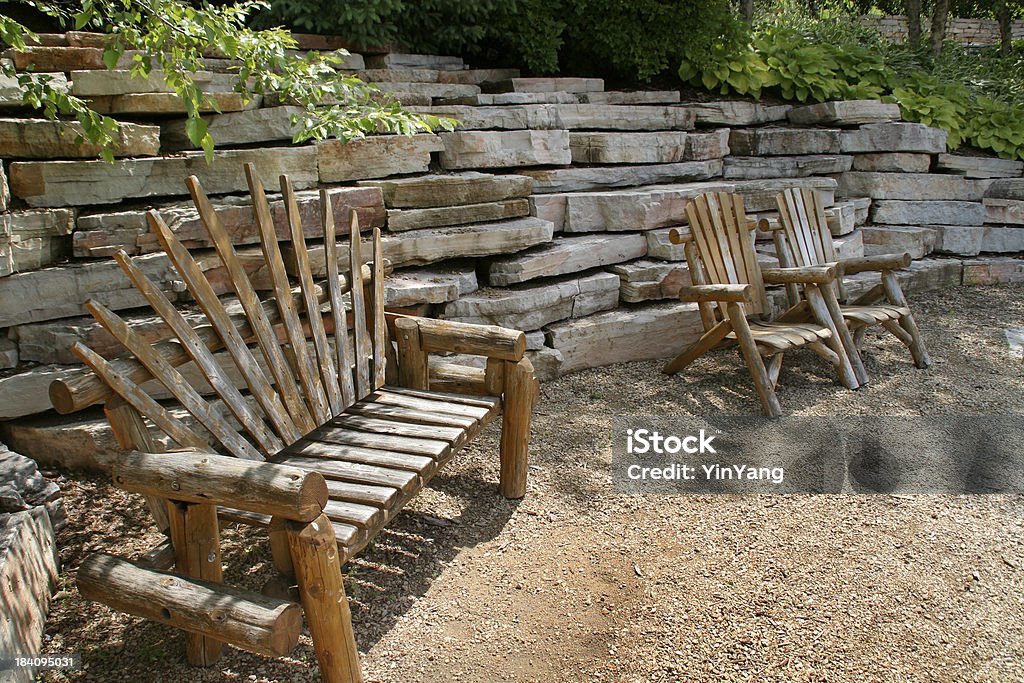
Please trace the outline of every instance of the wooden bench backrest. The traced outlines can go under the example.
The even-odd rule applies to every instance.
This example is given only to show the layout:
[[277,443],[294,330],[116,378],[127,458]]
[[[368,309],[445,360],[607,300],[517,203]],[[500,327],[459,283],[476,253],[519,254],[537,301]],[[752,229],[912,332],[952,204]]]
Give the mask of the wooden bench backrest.
[[765,289],[754,245],[754,236],[748,225],[741,195],[725,192],[709,192],[697,196],[686,205],[686,213],[707,284],[750,284],[754,289],[753,301],[746,311],[751,314],[760,314],[769,311]]
[[776,196],[787,247],[793,260],[792,265],[798,267],[820,265],[836,261],[835,251],[825,215],[823,202],[820,193],[815,190],[807,188],[790,188]]
[[[198,263],[155,210],[148,213],[149,225],[208,322],[194,329],[162,292],[122,250],[114,258],[152,308],[173,331],[175,342],[150,343],[135,333],[124,319],[94,300],[85,307],[134,357],[110,362],[79,341],[72,351],[122,399],[184,447],[208,447],[206,440],[138,387],[142,382],[154,376],[230,455],[248,459],[264,459],[293,443],[384,383],[386,332],[383,295],[384,266],[379,229],[373,229],[372,262],[365,267],[356,212],[351,212],[347,279],[341,272],[332,205],[327,191],[321,190],[320,200],[327,282],[315,284],[295,194],[287,177],[281,175],[281,188],[299,288],[292,288],[265,192],[252,164],[245,165],[255,221],[273,297],[261,300],[227,233],[195,176],[186,181],[196,208],[229,277],[244,314],[230,314]],[[219,403],[207,401],[176,368],[191,359],[244,431],[237,431]],[[253,400],[246,400],[231,376],[241,377]],[[348,292],[352,314],[347,314],[344,296]],[[364,293],[367,275],[372,286]],[[220,347],[227,353],[213,356]]]

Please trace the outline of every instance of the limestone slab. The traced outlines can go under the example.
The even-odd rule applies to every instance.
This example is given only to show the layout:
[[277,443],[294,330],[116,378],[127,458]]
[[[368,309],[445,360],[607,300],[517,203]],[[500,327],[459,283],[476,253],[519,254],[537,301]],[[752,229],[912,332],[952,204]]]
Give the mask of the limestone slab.
[[729,147],[732,154],[744,156],[786,156],[840,153],[840,131],[828,129],[811,129],[769,128],[733,129],[729,139]]
[[790,188],[806,188],[816,190],[823,195],[824,205],[829,207],[834,201],[834,195],[837,182],[831,178],[809,177],[801,178],[750,180],[731,181],[733,189],[744,198],[745,211],[750,212],[773,211],[777,208],[775,197],[784,190]]
[[680,288],[691,284],[687,264],[678,262],[642,260],[611,266],[607,270],[619,276],[621,283],[619,293],[622,302],[633,303],[664,299],[678,299]]
[[680,91],[602,91],[580,93],[579,97],[582,102],[594,104],[627,105],[672,104],[680,103]]
[[738,127],[785,121],[788,112],[792,107],[788,105],[767,105],[746,101],[714,101],[702,103],[686,103],[686,107],[695,111],[698,124],[731,126]]
[[515,92],[513,93],[482,93],[478,95],[467,97],[440,99],[435,103],[443,106],[458,105],[501,106],[551,104],[576,104],[580,102],[580,96],[573,93],[563,92],[540,93],[524,92]]
[[983,201],[986,216],[984,222],[995,224],[1007,224],[1024,225],[1024,200],[1016,199],[1008,199],[986,198]]
[[[218,145],[223,146],[259,143],[280,140],[291,140],[299,129],[298,125],[291,123],[292,116],[301,116],[304,110],[300,107],[288,106],[277,106],[244,111],[216,114],[204,117],[210,133]],[[173,120],[160,124],[160,138],[165,150],[172,151],[183,149],[195,149],[199,147],[191,142],[186,133],[184,120]]]
[[432,152],[440,151],[443,146],[438,136],[428,135],[402,136],[389,135],[368,137],[345,142],[338,140],[326,140],[316,144],[316,165],[319,169],[320,182],[342,182],[424,172],[428,170]]
[[362,181],[360,185],[378,187],[383,194],[385,205],[390,209],[405,209],[463,205],[496,202],[529,196],[531,191],[531,180],[523,175],[496,175],[469,171],[450,174],[433,174],[409,178]]
[[981,252],[1000,253],[1019,253],[1024,252],[1024,228],[1020,227],[986,226],[981,247]]
[[653,186],[601,192],[582,192],[566,194],[566,218],[564,228],[565,232],[639,231],[679,224],[685,220],[685,205],[696,195],[710,191],[729,191],[735,186],[730,183],[708,181],[708,182]]
[[548,221],[552,222],[555,232],[560,232],[564,230],[567,206],[567,202],[566,195],[558,194],[551,194],[547,195],[534,195],[529,198],[530,208],[531,214]]
[[1024,261],[1016,258],[994,257],[984,258],[964,261],[962,271],[962,284],[967,285],[986,285],[1016,283],[1024,283]]
[[524,169],[519,172],[533,179],[533,193],[538,194],[555,193],[650,185],[666,183],[677,183],[707,180],[722,175],[723,162],[719,158],[700,161],[689,161],[667,164],[576,167],[545,169]]
[[790,122],[799,125],[822,125],[833,124],[842,127],[901,120],[899,105],[885,103],[875,100],[841,100],[794,107],[786,114]]
[[528,217],[514,220],[457,227],[418,230],[383,237],[384,254],[397,267],[411,265],[423,265],[453,258],[475,258],[517,252],[533,246],[549,242],[553,234],[553,225],[549,222],[533,217]]
[[449,170],[477,168],[508,168],[522,166],[567,165],[573,161],[569,146],[569,132],[564,130],[525,131],[466,131],[441,134],[444,147],[440,155],[441,167]]
[[[90,158],[99,156],[102,147],[85,142],[82,126],[77,122],[67,122],[44,119],[25,119],[1,118],[0,123],[0,156],[7,159],[16,158],[42,159],[63,158]],[[154,126],[120,123],[111,149],[115,157],[134,156],[156,156],[160,150],[160,129]]]
[[647,244],[642,234],[624,234],[620,235],[593,235],[556,238],[553,242],[516,255],[502,257],[492,261],[488,268],[488,283],[493,286],[505,286],[524,282],[541,277],[548,277],[583,271],[592,268],[614,264],[645,256]]
[[1017,200],[1024,200],[1024,178],[1008,178],[993,180],[985,194],[986,198]]
[[493,83],[519,77],[519,69],[495,68],[485,69],[447,70],[438,71],[437,80],[442,83],[460,83],[478,85],[485,83]]
[[645,131],[689,130],[694,127],[693,113],[680,107],[658,106],[627,106],[592,104],[526,104],[499,106],[438,106],[423,110],[428,113],[458,119],[460,130],[518,130],[523,129],[546,130],[555,129]]
[[853,162],[852,157],[847,155],[803,155],[789,157],[785,156],[771,157],[743,156],[729,156],[724,161],[723,177],[727,179],[759,179],[789,177],[804,177],[849,171]]
[[673,244],[670,239],[671,228],[651,230],[644,233],[648,243],[647,258],[669,261],[680,262],[685,261],[685,256],[684,245]]
[[684,159],[690,161],[718,159],[730,154],[729,142],[730,138],[730,132],[728,128],[723,128],[708,132],[690,132],[686,138],[686,148],[684,154]]
[[881,224],[916,225],[983,225],[986,216],[985,207],[979,202],[951,201],[919,201],[873,200],[871,207],[871,221]]
[[907,252],[915,259],[923,258],[934,250],[938,239],[938,232],[931,228],[901,225],[874,225],[861,227],[864,243],[864,251],[865,255],[900,253]]
[[538,77],[526,78],[520,77],[498,82],[489,85],[488,91],[492,92],[541,93],[559,92],[580,93],[599,92],[604,90],[604,80],[597,78],[563,77]]
[[687,133],[679,132],[631,133],[608,133],[587,132],[569,134],[572,162],[578,164],[625,164],[648,163],[672,163],[686,160],[686,141]]
[[970,179],[959,176],[944,174],[912,173],[883,173],[852,171],[837,175],[838,186],[837,193],[841,196],[854,196],[885,200],[941,201],[946,200],[980,202],[991,181],[986,179]]
[[[0,109],[13,108],[19,108],[23,106],[23,91],[16,77],[0,75]],[[65,93],[69,91],[69,86],[66,75],[60,72],[52,73],[38,73],[32,76],[41,82],[44,78],[52,90]]]
[[387,220],[388,229],[394,232],[399,231],[502,220],[530,215],[530,203],[526,198],[494,202],[447,207],[412,209],[388,209]]
[[[43,72],[57,71],[62,72],[69,72],[80,69],[107,69],[108,65],[103,60],[104,49],[93,47],[26,46],[23,50],[7,49],[0,56],[11,60],[18,71]],[[143,53],[127,49],[117,61],[115,68],[124,69],[130,68],[136,57]]]
[[[110,96],[138,93],[173,93],[177,91],[166,83],[165,73],[154,69],[148,76],[134,76],[131,70],[91,70],[71,71],[71,94],[81,97]],[[207,71],[190,72],[190,76],[202,92],[233,92],[238,81],[237,75],[226,73],[215,73]]]
[[853,171],[906,173],[927,173],[931,165],[932,156],[928,154],[901,152],[859,153],[853,156]]
[[411,82],[378,82],[377,87],[385,93],[397,93],[401,99],[401,94],[412,94],[428,98],[432,100],[440,98],[452,98],[473,97],[480,93],[480,86],[470,84]]
[[969,178],[1013,178],[1020,177],[1024,171],[1024,162],[990,157],[979,157],[951,154],[940,154],[937,159],[936,167],[943,171],[964,175]]
[[465,69],[465,64],[461,57],[455,56],[432,55],[390,52],[385,54],[366,55],[365,60],[365,67],[375,69],[410,68],[423,68],[460,71]]
[[834,238],[833,243],[837,259],[858,258],[864,256],[864,247],[863,234],[861,230],[856,230],[843,236]]
[[981,226],[943,226],[928,226],[936,230],[937,236],[935,247],[935,252],[962,256],[975,256],[981,252],[986,228]]
[[938,154],[946,151],[947,132],[918,123],[894,122],[865,125],[856,130],[843,131],[841,137],[841,151],[845,153],[910,152],[917,153]]
[[397,271],[385,279],[385,302],[386,306],[406,307],[424,304],[443,304],[469,295],[478,289],[476,272],[471,263],[460,265],[405,269]]
[[[89,98],[90,107],[100,113],[112,115],[137,115],[141,116],[158,115],[187,114],[187,109],[183,100],[176,93],[134,93],[114,96],[97,96]],[[247,95],[235,92],[213,92],[206,93],[199,107],[200,113],[212,113],[233,112],[259,108],[262,104],[262,98],[257,95]]]
[[840,202],[825,210],[826,219],[831,233],[833,237],[837,237],[849,234],[854,231],[857,225],[856,220],[856,208],[853,202]]

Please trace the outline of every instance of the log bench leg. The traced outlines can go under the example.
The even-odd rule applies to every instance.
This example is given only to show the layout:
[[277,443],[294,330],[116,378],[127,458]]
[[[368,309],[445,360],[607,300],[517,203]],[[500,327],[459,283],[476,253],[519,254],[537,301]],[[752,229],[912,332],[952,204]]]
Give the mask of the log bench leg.
[[781,406],[776,396],[774,388],[757,347],[746,319],[746,314],[742,305],[730,302],[727,306],[728,317],[734,330],[741,352],[750,372],[761,403],[762,411],[768,417],[778,417],[782,415]]
[[532,410],[538,396],[539,386],[534,376],[532,363],[525,358],[517,362],[505,361],[504,378],[504,399],[500,448],[500,486],[502,495],[510,499],[522,498],[526,494],[528,466],[528,455]]
[[[900,318],[899,325],[909,334],[911,341],[908,345],[916,367],[924,369],[930,366],[931,361],[917,325],[911,313]],[[886,270],[882,275],[882,283],[887,297],[891,304],[909,308],[908,304],[897,279],[894,273]]]
[[301,601],[313,641],[322,679],[327,683],[363,683],[347,598],[344,591],[340,559],[333,527],[326,515],[322,514],[315,521],[306,524],[289,521],[286,526],[292,564],[297,578]]
[[[171,538],[175,553],[175,568],[178,573],[189,577],[221,583],[223,579],[219,542],[219,526],[215,505],[169,502],[167,506]],[[222,651],[222,643],[208,636],[186,631],[186,659],[193,666],[210,666],[218,660]]]
[[[816,285],[806,285],[804,292],[807,300],[814,314],[815,319],[818,324],[828,329],[831,333],[830,337],[824,341],[825,345],[838,356],[838,362],[835,367],[840,383],[845,387],[852,390],[859,388],[859,383],[849,356],[843,345],[840,332],[829,311],[824,294]],[[845,322],[839,321],[843,327],[845,331]],[[858,353],[854,355],[860,360]]]

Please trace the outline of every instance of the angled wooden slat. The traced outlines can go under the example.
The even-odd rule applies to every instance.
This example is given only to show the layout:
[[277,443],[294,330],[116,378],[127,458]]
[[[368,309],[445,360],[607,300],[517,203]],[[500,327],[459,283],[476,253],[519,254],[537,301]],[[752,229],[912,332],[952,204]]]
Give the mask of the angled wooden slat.
[[453,427],[460,427],[464,429],[475,427],[478,423],[477,419],[446,413],[433,412],[377,402],[361,402],[350,407],[346,412],[351,414],[390,420],[430,425]]
[[330,410],[325,396],[319,386],[316,369],[305,342],[304,330],[294,305],[292,292],[284,266],[270,210],[262,184],[251,164],[246,164],[246,174],[262,251],[289,346],[288,357],[293,370],[298,377],[314,422],[321,423],[330,418]]
[[823,262],[832,262],[836,260],[834,247],[824,210],[824,203],[821,193],[814,190],[807,193],[810,198],[816,229],[814,233],[821,251]]
[[703,196],[699,196],[687,204],[686,211],[691,227],[691,232],[696,243],[698,253],[705,267],[704,272],[709,284],[725,284],[730,282],[728,273],[725,267],[717,240],[712,233],[713,229],[707,199]]
[[227,451],[239,458],[258,460],[264,459],[242,435],[227,422],[222,412],[203,399],[179,372],[157,353],[149,343],[134,332],[124,320],[98,302],[90,301],[85,307],[108,332],[139,359],[156,379],[224,446]]
[[754,304],[750,310],[754,313],[767,313],[770,309],[768,298],[755,247],[755,235],[753,230],[749,229],[742,196],[736,193],[732,198],[736,226],[741,235],[740,244],[741,251],[744,255],[744,260],[746,268],[746,282],[754,288],[753,298]]
[[380,228],[373,228],[373,250],[372,291],[371,303],[373,311],[373,371],[372,385],[375,390],[384,385],[387,360],[386,347],[390,344],[385,320],[384,259],[382,249]]
[[112,367],[108,361],[81,342],[76,342],[70,351],[108,384],[115,392],[129,404],[150,420],[160,429],[181,446],[187,448],[209,448],[204,438],[174,417],[156,401],[123,375]]
[[[113,256],[123,271],[161,319],[167,324],[215,391],[222,399],[239,422],[256,440],[262,451],[266,454],[278,451],[284,445],[270,430],[260,417],[254,412],[195,331],[163,293],[134,263],[122,250]],[[219,327],[215,328],[225,344],[231,343],[237,354],[239,346],[249,353],[231,320],[226,320],[231,332]],[[166,230],[166,226],[155,212],[150,212],[150,218]],[[264,400],[277,396],[269,387],[264,393]],[[223,314],[223,306],[217,305]]]
[[707,196],[707,204],[713,230],[709,236],[709,241],[717,242],[717,251],[720,256],[723,267],[728,279],[727,282],[736,284],[740,283],[740,278],[735,265],[735,254],[731,252],[728,239],[728,234],[723,221],[722,201],[720,201],[720,194],[711,192]]
[[382,394],[398,395],[422,398],[429,400],[440,401],[470,406],[485,408],[489,414],[500,409],[501,401],[499,397],[470,396],[441,392],[430,392],[391,386],[387,386],[378,391]]
[[381,486],[388,486],[402,492],[408,492],[420,486],[419,475],[413,472],[351,462],[293,456],[275,458],[275,462],[318,472],[327,478]]
[[311,437],[302,440],[283,451],[281,456],[290,456],[294,455],[342,460],[411,471],[426,475],[436,470],[436,462],[432,457],[370,448],[349,446],[335,443],[317,441]]
[[343,498],[339,499],[330,498],[323,511],[331,521],[353,525],[365,529],[373,529],[383,524],[384,516],[383,511],[376,507],[347,501]]
[[389,487],[327,479],[328,494],[331,498],[344,500],[356,503],[374,506],[386,510],[393,508],[400,498],[399,490]]
[[745,261],[745,253],[743,249],[743,239],[747,233],[745,226],[738,227],[736,223],[735,209],[732,194],[725,192],[719,192],[714,195],[718,205],[716,213],[720,223],[721,230],[718,235],[722,243],[722,257],[724,261],[731,263],[735,271],[735,283],[745,283],[748,267]]
[[327,281],[331,313],[334,326],[333,330],[336,358],[336,367],[343,405],[346,409],[356,401],[352,369],[352,354],[348,331],[347,317],[342,296],[342,284],[339,273],[335,224],[331,200],[327,190],[321,190],[320,195],[321,216],[324,240]]
[[317,431],[316,437],[319,441],[408,453],[426,455],[439,459],[446,458],[452,451],[447,441],[382,434],[338,428],[325,427]]
[[801,192],[800,197],[803,203],[804,211],[807,217],[808,227],[808,236],[816,261],[824,264],[827,260],[822,241],[821,226],[825,224],[825,218],[823,213],[818,217],[818,208],[816,205],[815,197],[816,193],[812,192]]
[[319,371],[320,391],[325,393],[332,415],[338,415],[344,408],[333,353],[329,346],[314,286],[313,277],[297,202],[293,188],[287,176],[281,175],[280,181],[295,259],[298,272],[300,287],[313,342]]
[[332,427],[340,427],[354,431],[371,432],[378,434],[447,441],[451,444],[461,444],[465,439],[467,430],[457,427],[445,427],[433,425],[425,425],[346,414],[337,416],[328,424]]
[[[218,518],[224,521],[262,527],[269,527],[272,518],[268,515],[235,509],[221,506],[218,510]],[[337,543],[341,546],[362,546],[368,539],[367,530],[354,525],[331,520]],[[345,557],[352,556],[348,552]]]
[[352,279],[351,295],[353,314],[355,382],[357,399],[361,399],[372,391],[369,367],[372,357],[371,341],[367,327],[367,316],[362,269],[361,240],[357,214],[352,211],[350,234],[350,271]]
[[311,417],[298,392],[298,388],[271,323],[257,293],[240,261],[228,234],[196,176],[190,176],[186,182],[201,219],[225,267],[264,359],[274,379],[274,383],[286,410],[285,414],[267,413],[275,429],[285,443],[291,443],[314,427]]
[[784,220],[787,235],[795,260],[795,265],[801,266],[810,264],[811,252],[805,236],[806,218],[799,209],[800,201],[791,188],[781,194],[786,209],[783,218],[789,218],[788,222]]

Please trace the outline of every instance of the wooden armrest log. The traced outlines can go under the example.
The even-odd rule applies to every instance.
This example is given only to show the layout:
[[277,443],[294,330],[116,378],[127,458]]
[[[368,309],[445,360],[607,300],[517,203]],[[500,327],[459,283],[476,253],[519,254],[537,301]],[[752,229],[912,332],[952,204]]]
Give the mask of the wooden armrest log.
[[762,268],[762,273],[765,283],[772,284],[787,284],[791,283],[800,284],[827,284],[835,280],[837,275],[836,263],[823,265],[782,268]]
[[298,604],[235,588],[222,584],[146,568],[112,555],[97,553],[91,555],[80,565],[77,576],[77,585],[82,596],[109,606],[117,610],[222,641],[251,652],[273,657],[283,657],[295,648],[302,626],[302,612]]
[[247,461],[211,453],[178,452],[174,453],[149,453],[133,452],[114,466],[112,473],[114,484],[125,490],[186,502],[209,503],[302,522],[307,522],[317,518],[327,503],[328,491],[324,477],[319,473],[271,463]]
[[704,284],[680,288],[679,298],[684,301],[699,302],[734,302],[751,303],[752,286],[748,284]]
[[897,270],[908,266],[912,260],[910,254],[905,252],[901,254],[885,254],[843,259],[838,262],[840,272],[844,275],[850,275],[862,272]]
[[[115,395],[105,382],[89,370],[82,370],[79,374],[56,380],[49,387],[50,402],[58,413],[70,414],[111,398]],[[153,378],[150,372],[138,361],[133,358],[124,358],[111,361],[112,368],[136,384],[141,384]],[[171,366],[178,367],[190,361],[190,356],[177,341],[159,341],[154,344],[154,351],[162,355]],[[211,325],[196,326],[196,333],[210,351],[217,351],[224,347],[220,337]],[[253,340],[254,334],[243,313],[230,316],[243,339],[248,343]],[[272,297],[260,303],[268,319],[275,327],[281,324],[279,308]],[[351,277],[347,272],[339,276],[341,283],[341,295],[351,290]],[[317,287],[316,296],[320,304],[326,303],[330,297],[326,287]],[[365,264],[362,268],[364,281],[372,277],[372,269]],[[293,301],[301,297],[301,290],[296,288],[292,290]]]
[[516,361],[521,360],[525,352],[526,337],[524,332],[491,325],[480,325],[424,318],[411,318],[417,322],[422,350],[428,352],[446,352],[470,354],[503,360]]

